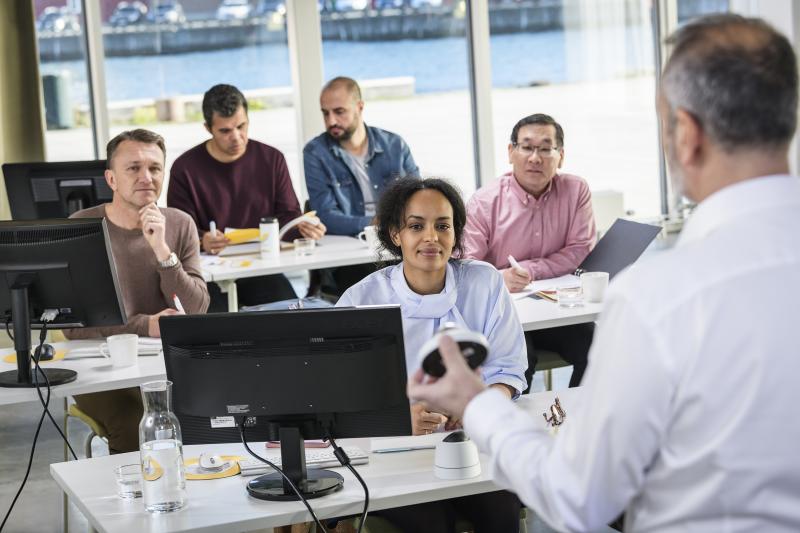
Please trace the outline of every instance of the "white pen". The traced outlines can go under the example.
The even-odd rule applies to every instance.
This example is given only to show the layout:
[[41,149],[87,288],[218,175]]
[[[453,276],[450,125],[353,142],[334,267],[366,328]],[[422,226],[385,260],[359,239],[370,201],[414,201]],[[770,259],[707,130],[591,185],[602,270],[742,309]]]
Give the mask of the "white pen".
[[212,236],[212,237],[216,237],[216,224],[213,220],[209,222],[209,230]]
[[528,273],[527,272],[517,261],[512,255],[509,255],[507,259],[512,267],[524,273]]
[[177,294],[173,294],[173,301],[175,305],[176,310],[180,313],[182,314],[186,314],[185,309],[184,309],[180,300]]

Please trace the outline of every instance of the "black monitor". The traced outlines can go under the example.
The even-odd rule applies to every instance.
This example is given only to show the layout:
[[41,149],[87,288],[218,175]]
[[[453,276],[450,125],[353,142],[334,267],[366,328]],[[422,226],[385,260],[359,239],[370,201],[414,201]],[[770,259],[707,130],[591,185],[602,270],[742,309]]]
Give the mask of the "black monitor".
[[[238,441],[239,433],[234,429],[212,429],[211,417],[232,417],[239,422],[246,420],[248,440],[280,440],[283,470],[308,497],[322,496],[341,487],[341,476],[334,472],[316,470],[307,472],[302,439],[411,435],[411,427],[401,313],[398,306],[362,308],[333,308],[264,312],[162,317],[160,322],[167,376],[173,383],[174,410],[180,421],[184,444]],[[294,499],[295,495],[278,474],[269,474],[250,482],[247,487],[251,495],[264,499]]]
[[[4,327],[12,322],[18,370],[0,373],[0,387],[30,387],[37,385],[31,371],[31,328],[38,329],[43,327],[43,317],[48,310],[53,317],[46,320],[48,329],[119,325],[126,322],[105,219],[62,219],[20,222],[16,221],[0,221],[0,318]],[[49,368],[44,370],[51,386],[75,380],[77,373],[71,370]]]
[[107,184],[104,175],[106,164],[105,160],[90,160],[86,161],[19,163],[5,163],[2,167],[13,220],[31,220],[49,218],[67,218],[76,211],[112,201],[113,192]]

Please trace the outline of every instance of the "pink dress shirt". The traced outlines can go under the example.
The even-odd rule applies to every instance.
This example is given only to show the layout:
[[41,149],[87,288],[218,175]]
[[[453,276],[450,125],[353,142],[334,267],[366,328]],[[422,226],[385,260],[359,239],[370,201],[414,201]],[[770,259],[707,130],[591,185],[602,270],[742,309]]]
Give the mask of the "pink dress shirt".
[[523,189],[511,173],[506,173],[495,182],[476,191],[467,204],[467,219],[464,235],[465,257],[486,261],[501,269],[509,268],[508,255],[512,255],[536,279],[547,279],[573,272],[589,253],[595,244],[596,230],[591,203],[591,196],[587,183],[582,178],[567,174],[558,174],[552,180],[548,189],[537,200]]

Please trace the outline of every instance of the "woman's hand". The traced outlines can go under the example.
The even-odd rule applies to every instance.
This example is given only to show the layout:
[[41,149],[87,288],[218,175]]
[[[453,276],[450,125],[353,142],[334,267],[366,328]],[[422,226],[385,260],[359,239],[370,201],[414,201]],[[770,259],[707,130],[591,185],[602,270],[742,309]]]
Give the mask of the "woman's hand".
[[428,411],[424,403],[416,403],[411,406],[412,435],[419,435],[430,434],[437,430],[441,425],[447,421],[447,417],[439,413]]

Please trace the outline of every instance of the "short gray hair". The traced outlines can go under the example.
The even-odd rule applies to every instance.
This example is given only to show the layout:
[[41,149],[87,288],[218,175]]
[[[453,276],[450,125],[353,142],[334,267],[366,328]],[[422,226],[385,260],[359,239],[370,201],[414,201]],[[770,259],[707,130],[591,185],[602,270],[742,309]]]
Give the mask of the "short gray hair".
[[670,107],[670,121],[674,120],[676,109],[681,108],[694,116],[712,140],[728,153],[745,146],[776,148],[790,141],[797,126],[798,82],[797,59],[789,41],[763,20],[730,14],[705,16],[674,32],[666,41],[675,47],[665,67],[661,87],[665,98]]
[[124,141],[132,141],[147,144],[154,144],[160,148],[165,159],[166,155],[165,142],[162,136],[152,131],[140,128],[138,129],[123,131],[108,142],[106,148],[106,168],[111,170],[112,159],[119,145]]

